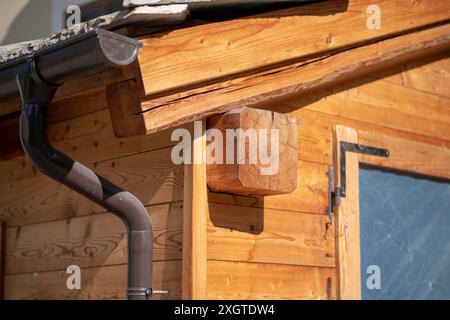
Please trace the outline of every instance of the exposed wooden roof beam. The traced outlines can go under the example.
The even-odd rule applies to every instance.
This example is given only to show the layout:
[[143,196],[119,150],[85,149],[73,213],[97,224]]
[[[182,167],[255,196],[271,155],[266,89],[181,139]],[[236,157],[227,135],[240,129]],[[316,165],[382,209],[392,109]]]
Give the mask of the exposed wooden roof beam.
[[180,92],[193,87],[222,81],[258,71],[272,69],[276,66],[284,65],[324,54],[328,52],[378,40],[450,19],[450,2],[446,0],[413,1],[397,0],[380,0],[376,2],[381,10],[381,29],[369,30],[367,22],[371,14],[367,12],[369,6],[373,4],[373,0],[334,0],[277,11],[251,17],[196,26],[153,36],[143,40],[144,47],[139,58],[146,95],[159,96],[168,92]]
[[265,103],[274,101],[278,98],[301,93],[308,90],[312,90],[332,85],[338,82],[369,73],[376,70],[407,62],[415,58],[446,50],[450,47],[450,24],[446,24],[437,27],[394,37],[389,39],[369,44],[349,50],[330,54],[308,61],[294,63],[281,67],[191,90],[181,93],[148,100],[142,104],[145,128],[146,132],[150,133],[216,114],[225,112],[237,107],[248,106],[258,106]]

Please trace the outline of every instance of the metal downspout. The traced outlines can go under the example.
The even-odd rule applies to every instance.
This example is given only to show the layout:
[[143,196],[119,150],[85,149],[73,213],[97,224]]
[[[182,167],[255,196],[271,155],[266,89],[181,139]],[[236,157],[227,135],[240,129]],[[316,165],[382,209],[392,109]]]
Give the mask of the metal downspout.
[[[22,101],[22,111],[20,119],[20,135],[23,148],[25,152],[35,166],[46,175],[58,181],[95,202],[119,217],[127,227],[128,233],[128,284],[127,295],[129,300],[149,300],[153,294],[152,285],[152,253],[153,237],[151,220],[145,207],[136,197],[98,175],[90,169],[54,148],[49,141],[47,133],[47,112],[56,90],[57,86],[48,84],[41,75],[46,70],[39,70],[36,59],[32,58],[28,60],[28,67],[17,75],[17,81]],[[59,71],[52,70],[56,75]]]

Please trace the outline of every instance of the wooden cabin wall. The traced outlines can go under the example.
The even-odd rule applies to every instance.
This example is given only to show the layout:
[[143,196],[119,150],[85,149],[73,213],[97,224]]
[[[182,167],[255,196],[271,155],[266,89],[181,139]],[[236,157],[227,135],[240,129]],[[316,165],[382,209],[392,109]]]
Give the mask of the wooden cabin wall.
[[[6,221],[4,292],[4,299],[108,299],[125,298],[127,275],[127,240],[125,227],[119,219],[71,190],[37,172],[23,155],[12,159],[0,161],[0,220]],[[181,284],[183,167],[173,165],[170,156],[171,151],[170,132],[163,132],[155,135],[118,139],[114,136],[104,89],[56,102],[52,107],[49,129],[49,135],[55,146],[114,182],[134,193],[147,207],[154,224],[155,241],[154,248],[154,278],[155,288],[169,290],[168,298],[175,299],[181,297]],[[69,265],[78,265],[81,269],[82,290],[67,290],[66,281],[69,276],[65,271]]]
[[[299,119],[299,188],[291,195],[256,198],[210,192],[207,232],[207,298],[236,299],[338,299],[334,231],[325,213],[327,205],[327,168],[332,162],[332,128],[337,124],[450,148],[450,93],[447,89],[450,71],[449,54],[441,54],[314,92],[277,102],[269,106]],[[0,161],[0,220],[6,221],[4,293],[5,299],[112,299],[125,297],[126,277],[126,230],[117,218],[65,187],[38,173],[23,155],[12,159]],[[51,139],[57,147],[138,196],[148,208],[155,225],[155,288],[170,290],[169,298],[181,298],[183,167],[173,165],[170,158],[170,130],[148,136],[118,139],[114,136],[104,89],[59,101],[54,105],[49,132]],[[82,291],[71,291],[66,288],[66,267],[73,264],[82,267]]]
[[298,138],[299,143],[298,188],[293,194],[267,197],[263,199],[210,193],[209,197],[207,297],[213,299],[338,299],[334,233],[335,225],[329,226],[326,214],[327,202],[327,169],[332,163],[333,126],[339,124],[366,131],[450,148],[450,92],[448,88],[450,77],[450,55],[446,53],[428,57],[397,67],[318,91],[287,99],[266,107],[289,113],[298,119],[300,126]]

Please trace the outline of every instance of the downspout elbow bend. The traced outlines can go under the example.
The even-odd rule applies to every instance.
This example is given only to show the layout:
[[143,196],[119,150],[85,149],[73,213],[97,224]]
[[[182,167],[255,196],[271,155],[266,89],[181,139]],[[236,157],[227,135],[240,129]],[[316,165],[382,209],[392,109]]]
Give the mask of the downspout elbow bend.
[[45,83],[37,74],[33,61],[30,61],[30,71],[17,76],[17,80],[22,99],[22,111],[20,119],[20,135],[23,148],[25,152],[35,166],[46,175],[58,181],[93,201],[121,218],[128,230],[128,285],[127,294],[129,299],[136,300],[150,299],[152,292],[152,255],[153,237],[152,224],[146,208],[135,196],[98,175],[90,169],[54,148],[49,141],[47,133],[47,110],[54,95],[56,88]]

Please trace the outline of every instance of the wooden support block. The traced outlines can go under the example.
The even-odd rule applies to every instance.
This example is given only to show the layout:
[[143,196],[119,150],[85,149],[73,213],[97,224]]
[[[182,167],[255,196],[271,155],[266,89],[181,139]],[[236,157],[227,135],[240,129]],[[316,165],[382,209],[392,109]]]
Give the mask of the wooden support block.
[[292,193],[297,187],[297,161],[298,157],[297,136],[298,125],[297,120],[286,115],[270,111],[243,107],[221,115],[210,117],[207,122],[208,133],[208,186],[214,191],[250,195],[271,195]]

